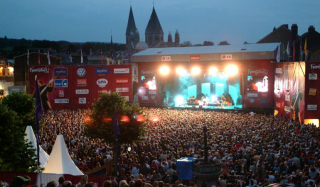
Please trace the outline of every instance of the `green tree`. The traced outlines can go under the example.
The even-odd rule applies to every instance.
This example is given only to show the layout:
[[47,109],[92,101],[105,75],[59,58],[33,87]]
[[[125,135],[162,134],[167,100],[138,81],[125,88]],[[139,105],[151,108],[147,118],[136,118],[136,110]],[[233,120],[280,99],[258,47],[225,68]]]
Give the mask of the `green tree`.
[[[98,138],[103,139],[108,143],[115,143],[114,134],[113,119],[115,107],[117,111],[117,116],[119,123],[120,133],[118,139],[120,145],[124,143],[130,143],[141,140],[143,135],[145,132],[144,124],[137,121],[139,117],[143,114],[143,109],[136,104],[130,106],[126,104],[126,99],[118,93],[114,92],[110,94],[101,93],[101,98],[97,100],[92,106],[92,112],[86,121],[86,127],[85,134],[93,138]],[[129,117],[130,121],[126,122],[123,121],[124,115]]]
[[0,171],[11,171],[28,172],[32,172],[36,171],[37,162],[34,148],[33,150],[31,144],[28,144],[24,139],[24,134],[25,128],[21,127],[21,121],[17,113],[12,110],[4,104],[0,103],[0,120],[1,118],[0,127],[0,144],[1,148],[0,155]]
[[35,128],[35,101],[32,95],[28,94],[24,92],[13,92],[12,94],[2,98],[2,104],[6,105],[8,107],[15,112],[16,112],[19,118],[17,126],[18,125],[24,128],[24,129],[28,126],[32,126],[34,130]]

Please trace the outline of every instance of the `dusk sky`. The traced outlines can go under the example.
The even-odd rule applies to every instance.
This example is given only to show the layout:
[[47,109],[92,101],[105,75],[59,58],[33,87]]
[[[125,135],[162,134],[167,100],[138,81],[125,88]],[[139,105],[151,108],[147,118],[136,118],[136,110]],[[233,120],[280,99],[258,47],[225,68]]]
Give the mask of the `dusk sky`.
[[[312,24],[319,33],[320,29],[320,0],[314,0],[195,0],[131,0],[131,4],[133,11],[135,22],[140,34],[140,40],[145,41],[144,33],[153,8],[153,3],[164,33],[164,40],[167,41],[169,30],[174,35],[177,28],[180,34],[180,42],[189,41],[193,44],[201,44],[205,41],[212,41],[216,45],[221,41],[227,40],[231,45],[243,44],[246,41],[253,44],[271,32],[274,27],[278,27],[283,24],[289,24],[289,29],[292,24],[298,24],[298,34],[300,35],[306,32]],[[113,37],[113,42],[121,43],[125,43],[125,35],[128,19],[130,7],[130,0],[77,0],[55,1],[34,0],[30,1],[22,0],[2,0],[0,3],[0,37],[5,37],[19,39],[23,38],[27,39],[50,40],[56,41],[63,40],[73,42],[110,42],[111,32]]]

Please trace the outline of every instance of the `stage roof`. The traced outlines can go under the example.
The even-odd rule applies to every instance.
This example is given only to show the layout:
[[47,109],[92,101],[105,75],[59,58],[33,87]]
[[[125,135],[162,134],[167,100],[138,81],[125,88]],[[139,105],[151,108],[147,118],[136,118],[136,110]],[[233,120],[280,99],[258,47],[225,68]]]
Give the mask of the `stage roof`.
[[[231,45],[209,46],[202,46],[180,47],[156,48],[149,48],[133,55],[131,61],[136,63],[141,62],[148,62],[171,61],[211,61],[226,60],[228,59],[222,59],[222,56],[231,54],[231,59],[229,58],[228,60],[238,60],[261,59],[267,59],[274,60],[276,57],[276,48],[281,43],[253,43],[255,44]],[[164,56],[170,56],[170,60],[162,60]],[[198,60],[191,60],[191,56],[197,56]]]

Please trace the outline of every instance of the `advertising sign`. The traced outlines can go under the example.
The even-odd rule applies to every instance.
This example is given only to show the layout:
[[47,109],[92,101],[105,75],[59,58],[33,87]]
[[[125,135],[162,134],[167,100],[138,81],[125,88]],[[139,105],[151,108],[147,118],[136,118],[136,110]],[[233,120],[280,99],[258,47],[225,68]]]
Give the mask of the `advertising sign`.
[[68,87],[68,80],[66,79],[54,79],[54,87],[57,88],[64,88]]
[[96,74],[109,74],[109,68],[96,68],[94,69],[95,73]]
[[68,75],[68,68],[62,67],[64,68],[54,68],[54,76],[57,77],[67,77]]
[[127,88],[116,88],[116,92],[129,92],[129,88],[125,87]]
[[129,68],[114,68],[114,74],[129,74],[130,71]]

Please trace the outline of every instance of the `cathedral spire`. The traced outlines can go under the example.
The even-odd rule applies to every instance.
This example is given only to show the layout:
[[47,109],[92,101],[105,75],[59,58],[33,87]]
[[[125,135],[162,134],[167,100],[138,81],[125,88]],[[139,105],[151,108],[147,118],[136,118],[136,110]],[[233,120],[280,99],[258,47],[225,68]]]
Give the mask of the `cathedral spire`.
[[130,5],[130,9],[128,22],[127,26],[126,35],[130,35],[131,32],[135,33],[136,29],[137,29],[136,26],[133,14],[132,8]]

